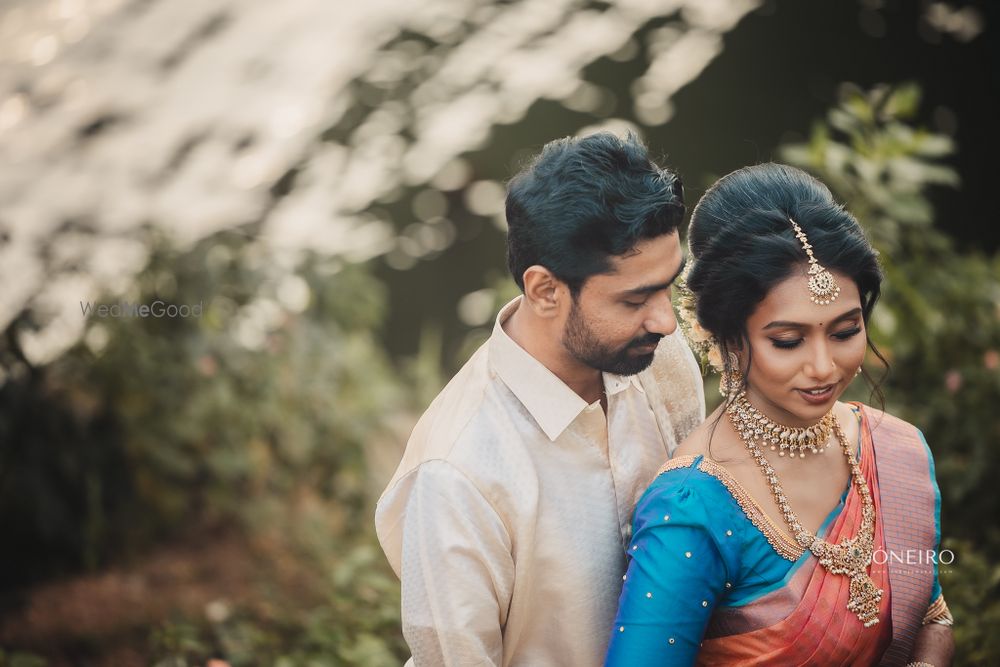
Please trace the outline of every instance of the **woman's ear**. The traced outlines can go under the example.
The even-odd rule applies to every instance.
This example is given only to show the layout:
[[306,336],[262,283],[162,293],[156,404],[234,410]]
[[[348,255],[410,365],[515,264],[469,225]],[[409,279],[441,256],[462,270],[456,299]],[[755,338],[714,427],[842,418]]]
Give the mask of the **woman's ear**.
[[749,346],[742,335],[740,337],[727,341],[721,350],[729,363],[734,369],[744,373],[747,371]]

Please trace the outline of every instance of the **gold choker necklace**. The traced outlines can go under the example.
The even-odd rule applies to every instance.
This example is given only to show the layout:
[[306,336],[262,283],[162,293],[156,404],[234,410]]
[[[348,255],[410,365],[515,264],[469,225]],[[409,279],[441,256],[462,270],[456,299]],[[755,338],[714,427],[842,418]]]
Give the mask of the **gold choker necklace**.
[[751,404],[746,395],[745,391],[741,391],[727,408],[730,415],[738,418],[742,430],[738,429],[745,439],[751,439],[769,447],[771,451],[779,451],[779,456],[785,456],[787,451],[791,458],[805,458],[807,450],[815,454],[822,454],[832,433],[833,419],[832,409],[815,425],[803,428],[784,426],[772,421]]
[[[862,497],[862,516],[861,523],[854,537],[845,539],[836,544],[825,541],[803,527],[791,508],[780,484],[776,472],[755,442],[759,437],[754,436],[757,429],[756,421],[751,421],[746,411],[729,409],[728,413],[731,423],[768,482],[772,495],[796,541],[802,548],[810,550],[819,560],[819,564],[832,574],[846,574],[850,579],[847,609],[855,614],[866,628],[878,623],[879,608],[884,591],[876,586],[867,571],[873,559],[875,526],[873,501],[867,484],[854,453],[835,416],[829,412],[832,429],[840,443],[849,465],[853,481]],[[745,394],[741,394],[738,398],[745,400]]]

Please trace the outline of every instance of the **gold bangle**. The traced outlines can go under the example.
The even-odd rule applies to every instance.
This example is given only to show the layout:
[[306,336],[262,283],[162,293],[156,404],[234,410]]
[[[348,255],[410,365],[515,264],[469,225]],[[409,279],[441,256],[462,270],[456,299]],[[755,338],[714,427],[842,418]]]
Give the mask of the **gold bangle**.
[[916,661],[908,663],[905,667],[936,667],[930,663],[925,662],[921,661]]
[[930,605],[923,619],[923,626],[932,623],[948,626],[952,626],[954,622],[952,616],[944,599],[943,595],[939,595],[937,599]]

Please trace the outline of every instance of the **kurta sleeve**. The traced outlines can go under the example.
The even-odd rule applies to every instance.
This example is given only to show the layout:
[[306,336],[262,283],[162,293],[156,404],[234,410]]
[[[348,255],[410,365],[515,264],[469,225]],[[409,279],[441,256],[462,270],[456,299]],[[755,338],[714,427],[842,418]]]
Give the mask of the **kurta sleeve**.
[[416,665],[500,665],[502,658],[502,630],[513,589],[514,571],[510,540],[503,522],[490,503],[461,471],[445,461],[428,461],[411,474],[404,512],[395,530],[403,530],[400,575],[402,586],[402,629]]
[[629,562],[606,660],[608,666],[676,666],[693,664],[712,611],[724,596],[739,569],[739,541],[743,535],[734,535],[731,526],[741,523],[730,519],[727,500],[717,492],[718,482],[695,468],[701,457],[691,467],[671,470],[661,474],[638,503],[633,524],[633,538],[628,550]]
[[678,330],[662,339],[657,347],[652,364],[637,376],[647,396],[668,455],[672,456],[677,447],[705,418],[704,385],[699,366],[682,333]]
[[671,435],[677,445],[681,442],[705,419],[704,383],[699,365],[682,334],[679,329],[661,340],[648,373],[650,381],[663,407],[669,415],[669,420],[672,426]]

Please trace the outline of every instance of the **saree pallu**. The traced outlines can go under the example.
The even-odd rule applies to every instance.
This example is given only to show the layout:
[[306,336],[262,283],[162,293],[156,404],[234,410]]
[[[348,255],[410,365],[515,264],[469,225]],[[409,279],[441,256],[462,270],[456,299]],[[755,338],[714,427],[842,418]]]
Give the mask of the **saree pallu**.
[[[875,557],[868,573],[883,593],[877,625],[867,628],[847,609],[850,579],[845,575],[832,575],[810,554],[786,585],[742,606],[715,608],[696,661],[701,665],[904,665],[911,652],[930,600],[934,579],[933,566],[904,564],[906,553],[925,554],[936,548],[936,489],[928,453],[919,431],[906,422],[861,405],[861,468],[875,503]],[[862,499],[852,485],[843,509],[826,534],[826,541],[837,543],[856,534],[862,518]]]

